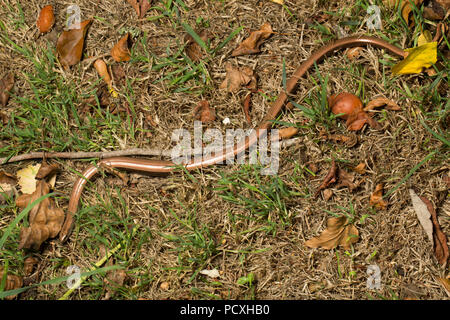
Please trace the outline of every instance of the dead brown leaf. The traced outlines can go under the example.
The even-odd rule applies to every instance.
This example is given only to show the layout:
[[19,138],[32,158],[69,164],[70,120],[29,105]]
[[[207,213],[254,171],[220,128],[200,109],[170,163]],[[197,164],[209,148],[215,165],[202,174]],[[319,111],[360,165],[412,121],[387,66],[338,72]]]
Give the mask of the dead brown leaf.
[[299,129],[295,127],[287,127],[279,130],[279,138],[282,139],[286,139],[290,138],[296,134],[298,133]]
[[4,107],[5,107],[8,101],[10,96],[10,92],[12,89],[14,85],[14,75],[11,73],[7,73],[1,81],[0,79],[0,104]]
[[86,20],[80,23],[80,29],[72,29],[68,31],[64,30],[61,35],[58,39],[56,47],[59,55],[60,62],[63,67],[67,69],[69,67],[74,65],[80,61],[82,57],[85,35],[86,37],[87,30],[92,21],[93,20]]
[[315,197],[317,197],[321,190],[325,189],[326,188],[331,184],[335,182],[336,182],[337,178],[336,176],[338,169],[338,168],[333,158],[332,162],[331,167],[324,179],[323,181],[317,190],[315,194]]
[[205,100],[201,100],[194,109],[193,111],[194,115],[194,117],[204,123],[209,123],[213,122],[216,118],[214,109],[210,108],[209,103],[209,102]]
[[[185,51],[188,57],[194,62],[198,62],[203,56],[203,50],[197,42],[193,39],[191,35],[187,34],[185,38],[186,44]],[[208,38],[208,33],[206,29],[202,29],[204,30],[196,31],[196,32],[202,40],[206,43]]]
[[[23,282],[22,277],[21,277],[14,275],[8,274],[6,277],[6,281],[4,289],[4,291],[8,291],[18,289],[22,287],[23,286]],[[3,279],[4,273],[4,271],[2,267],[0,267],[0,280]],[[14,299],[17,295],[11,295],[13,296],[8,296],[4,299],[10,300]]]
[[336,188],[343,187],[348,187],[350,191],[352,191],[357,188],[358,185],[353,183],[354,179],[354,178],[353,174],[349,173],[346,171],[340,168],[338,170],[338,183],[336,186]]
[[[64,221],[65,215],[63,210],[56,207],[53,200],[47,197],[32,208],[29,213],[29,227],[22,228],[20,232],[20,238],[19,249],[24,248],[38,250],[42,243],[49,238],[54,238],[59,232]],[[50,190],[50,185],[43,180],[39,180],[37,183],[35,192],[31,194],[25,194],[17,198],[16,204],[21,210],[29,204],[33,202],[42,196],[48,194]]]
[[372,100],[365,106],[363,110],[365,111],[369,111],[374,109],[385,105],[388,110],[394,110],[396,111],[401,110],[401,107],[393,101],[384,97],[380,97]]
[[428,6],[425,6],[424,9],[423,14],[424,18],[432,20],[443,20],[450,9],[450,1],[448,0],[432,0],[434,1],[429,1]]
[[371,194],[369,202],[371,206],[373,206],[377,209],[381,210],[385,210],[387,208],[387,204],[389,204],[384,200],[383,199],[383,184],[377,184],[375,188],[375,191]]
[[348,217],[342,216],[340,217],[333,217],[328,219],[327,224],[327,228],[317,237],[315,237],[305,242],[305,245],[311,248],[316,248],[320,247],[326,249],[331,249],[335,248],[340,245],[346,249],[350,249],[352,244],[358,241],[359,237],[359,232],[353,224],[349,224]]
[[449,250],[447,243],[447,239],[446,235],[442,232],[437,216],[437,214],[431,201],[426,198],[421,196],[420,199],[426,204],[427,208],[431,215],[431,219],[433,224],[433,230],[434,250],[435,256],[440,264],[445,268],[447,266],[448,260],[450,255]]
[[357,166],[353,168],[353,172],[354,171],[360,174],[364,174],[366,171],[366,167],[365,163],[362,162],[357,165]]
[[44,179],[51,176],[56,173],[59,169],[59,165],[57,163],[49,164],[45,161],[43,161],[37,173],[35,178],[38,179]]
[[256,89],[256,78],[252,69],[248,67],[236,68],[230,63],[226,63],[225,68],[227,72],[226,77],[220,86],[220,89],[225,89],[229,92],[235,92],[239,90],[241,86],[245,86],[255,84],[254,86]]
[[149,1],[147,0],[127,0],[130,5],[134,8],[140,20],[141,19],[145,16],[145,14],[151,6]]
[[111,50],[111,55],[116,62],[130,61],[131,57],[129,49],[130,33],[128,33],[120,39],[114,46]]
[[38,259],[32,256],[28,257],[24,260],[24,275],[26,276],[30,276],[33,272],[35,266],[39,261]]
[[261,26],[260,30],[252,32],[249,37],[242,42],[232,53],[233,58],[234,57],[242,55],[258,53],[260,52],[260,48],[259,48],[263,41],[270,37],[273,32],[270,23],[266,23]]

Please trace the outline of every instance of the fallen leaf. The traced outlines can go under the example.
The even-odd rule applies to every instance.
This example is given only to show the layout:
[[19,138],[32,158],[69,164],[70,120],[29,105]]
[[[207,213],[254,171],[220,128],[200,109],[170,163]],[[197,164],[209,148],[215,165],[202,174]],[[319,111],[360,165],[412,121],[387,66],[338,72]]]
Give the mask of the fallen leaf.
[[424,197],[419,197],[425,204],[427,208],[431,215],[431,219],[433,226],[433,236],[434,250],[435,256],[440,264],[445,268],[447,265],[448,260],[450,256],[449,248],[448,248],[446,235],[442,232],[437,216],[436,212],[432,204],[429,200]]
[[[20,235],[19,249],[23,248],[28,249],[38,250],[42,243],[49,238],[53,238],[57,236],[61,228],[65,218],[64,210],[56,207],[53,200],[49,198],[45,198],[30,210],[28,219],[29,227],[21,228]],[[44,180],[39,180],[36,186],[36,190],[31,195],[27,194],[18,197],[15,204],[21,209],[23,209],[39,198],[49,193],[50,189],[50,185]]]
[[450,296],[450,278],[440,278],[438,279],[439,281],[443,286],[447,292],[447,294],[449,294]]
[[375,188],[375,191],[371,194],[369,204],[377,209],[381,210],[385,210],[387,208],[387,204],[389,204],[384,200],[383,199],[383,184],[377,184]]
[[126,76],[125,71],[121,65],[117,64],[116,64],[111,67],[112,75],[114,79],[114,81],[119,81],[123,80]]
[[357,188],[357,185],[353,183],[354,179],[354,176],[350,173],[344,170],[339,168],[338,171],[338,183],[336,186],[336,188],[344,187],[348,187],[350,191],[352,191]]
[[428,68],[437,61],[437,42],[430,42],[420,46],[413,48],[405,49],[408,53],[407,57],[392,67],[392,74],[414,74],[421,73],[423,68]]
[[432,36],[429,30],[426,30],[422,33],[421,33],[417,39],[417,45],[420,46],[430,42],[432,42]]
[[11,197],[15,194],[17,193],[15,186],[17,183],[17,179],[12,175],[6,172],[2,171],[0,171],[0,203],[3,203],[6,199]]
[[142,19],[150,7],[151,6],[149,1],[147,0],[127,0],[130,5],[134,8],[140,20],[141,19]]
[[128,33],[120,39],[114,46],[111,50],[111,55],[116,62],[130,61],[131,57],[129,49],[129,45],[130,33]]
[[317,197],[321,190],[325,189],[326,188],[331,184],[335,182],[336,182],[337,178],[336,176],[338,168],[333,158],[331,166],[328,172],[323,181],[317,190],[315,194],[315,197]]
[[58,39],[56,47],[60,58],[60,62],[63,67],[67,69],[69,67],[78,63],[81,59],[84,45],[84,41],[87,31],[89,25],[91,24],[92,20],[86,20],[80,23],[80,29],[72,29],[68,31],[64,30],[61,35]]
[[[413,20],[410,24],[409,19],[410,13],[412,12],[413,8],[410,2],[411,0],[403,0],[401,3],[401,12],[402,16],[406,23],[410,26],[414,26],[414,22]],[[413,0],[414,3],[416,7],[419,7],[423,0]]]
[[7,73],[1,81],[0,79],[0,104],[4,107],[5,107],[9,99],[10,93],[14,85],[14,75],[11,73]]
[[290,138],[298,133],[299,129],[295,127],[285,127],[287,128],[283,128],[278,131],[280,140],[281,139],[286,139]]
[[211,278],[216,278],[220,276],[220,274],[218,270],[216,269],[208,270],[204,269],[206,270],[201,270],[199,273],[207,276]]
[[194,109],[193,111],[194,115],[194,117],[204,123],[209,123],[213,122],[216,118],[214,109],[210,108],[209,103],[209,102],[205,100],[201,100]]
[[39,261],[38,259],[32,256],[28,257],[24,260],[24,275],[26,276],[30,276],[33,272],[35,266]]
[[388,110],[394,110],[396,111],[401,110],[400,106],[399,106],[393,101],[384,97],[379,97],[372,100],[365,106],[363,110],[365,111],[369,111],[374,109],[385,105]]
[[[14,275],[8,274],[6,277],[5,288],[2,290],[7,291],[18,289],[22,287],[23,286],[23,282],[22,277],[21,277]],[[0,267],[0,282],[1,282],[4,276],[4,271],[2,267]],[[13,296],[9,296],[5,297],[5,299],[10,300],[14,299],[17,295],[11,295]]]
[[415,190],[410,189],[409,191],[413,207],[415,211],[419,221],[425,231],[426,234],[431,243],[433,243],[433,224],[431,220],[431,213],[428,211],[427,206],[422,200],[414,191]]
[[256,78],[252,69],[248,67],[236,68],[230,63],[226,63],[225,68],[227,73],[226,77],[220,86],[220,89],[225,89],[229,92],[235,92],[239,90],[241,86],[248,85],[252,82],[254,82],[256,87]]
[[283,5],[284,4],[284,0],[269,0],[271,1],[278,4]]
[[37,26],[40,32],[41,33],[45,33],[50,31],[50,30],[53,26],[55,22],[55,19],[52,5],[47,5],[42,8],[38,17],[37,22]]
[[260,30],[252,32],[249,37],[242,42],[232,53],[233,58],[234,57],[242,55],[258,53],[260,52],[260,48],[259,48],[263,41],[270,37],[273,32],[270,23],[266,23],[261,26]]
[[252,92],[249,92],[245,99],[244,100],[243,107],[244,113],[246,120],[249,124],[251,124],[250,109],[251,102]]
[[25,168],[18,171],[17,172],[18,183],[20,187],[20,191],[24,194],[32,194],[36,189],[36,175],[40,168],[41,164],[31,165],[31,164]]
[[423,16],[424,18],[432,20],[443,20],[450,9],[450,1],[448,0],[431,0],[433,1],[429,1],[428,6],[424,6]]
[[357,166],[353,168],[353,172],[354,171],[360,174],[364,174],[366,171],[366,167],[365,163],[362,162],[357,165]]
[[357,242],[359,238],[359,232],[353,224],[349,224],[347,217],[343,216],[339,217],[333,217],[328,219],[327,224],[327,228],[317,237],[315,237],[305,242],[305,245],[311,248],[316,248],[320,247],[326,249],[332,249],[340,245],[346,249],[350,249],[352,244]]
[[[59,166],[57,163],[49,164],[44,160],[40,166],[38,171],[36,174],[35,178],[38,179],[44,179],[48,177],[50,177],[57,173],[58,169],[59,171]],[[54,185],[53,183],[53,185],[50,183],[53,187]]]
[[[188,57],[194,62],[198,62],[203,56],[203,50],[200,46],[194,39],[191,35],[187,34],[185,38],[186,44],[185,51]],[[197,35],[206,43],[208,38],[208,33],[206,29],[204,29],[200,31],[196,31]]]

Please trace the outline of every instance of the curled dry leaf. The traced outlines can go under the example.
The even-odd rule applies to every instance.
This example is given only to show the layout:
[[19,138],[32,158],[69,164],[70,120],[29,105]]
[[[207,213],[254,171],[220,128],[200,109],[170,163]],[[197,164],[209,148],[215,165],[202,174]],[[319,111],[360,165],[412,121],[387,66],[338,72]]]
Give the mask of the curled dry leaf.
[[299,129],[295,127],[286,127],[288,128],[283,128],[279,130],[279,138],[282,139],[288,139],[292,137],[293,136],[298,133]]
[[43,179],[48,178],[56,174],[59,169],[59,165],[56,163],[49,164],[45,161],[43,161],[36,174],[35,178],[38,179]]
[[[23,282],[22,277],[21,277],[14,275],[8,274],[6,277],[6,281],[5,286],[3,290],[8,291],[18,289],[22,287],[23,286]],[[0,267],[0,281],[3,279],[4,275],[4,271],[2,267]],[[4,299],[10,300],[14,299],[17,295],[11,295],[13,296],[8,296]]]
[[343,187],[348,187],[349,190],[352,191],[357,188],[358,185],[354,183],[353,184],[354,178],[353,174],[349,173],[346,171],[342,169],[338,169],[338,183],[336,186],[336,188]]
[[420,198],[426,206],[428,211],[430,212],[432,224],[433,224],[433,233],[434,253],[436,258],[441,265],[445,268],[447,265],[450,254],[447,242],[448,241],[446,235],[442,232],[437,216],[437,214],[430,200],[424,197],[420,197]]
[[0,79],[0,102],[1,106],[5,107],[8,101],[10,96],[10,92],[12,89],[14,85],[14,76],[12,73],[8,73],[1,81]]
[[360,174],[364,174],[366,171],[366,167],[365,163],[362,162],[357,165],[357,166],[353,168],[353,172],[354,171]]
[[251,102],[252,92],[249,92],[245,99],[244,98],[243,109],[246,120],[249,124],[251,124],[250,109]]
[[37,21],[37,26],[40,32],[40,33],[44,33],[49,32],[52,27],[53,27],[55,20],[53,9],[52,5],[48,5],[44,7],[43,7],[40,12]]
[[127,1],[135,10],[140,20],[141,19],[143,18],[150,7],[150,2],[147,0],[127,0]]
[[216,117],[214,109],[210,108],[209,103],[209,102],[205,100],[201,100],[194,109],[193,111],[194,113],[194,117],[204,123],[209,123],[214,121]]
[[315,197],[317,197],[321,190],[325,189],[331,184],[335,182],[336,182],[337,177],[336,176],[338,168],[336,164],[334,159],[333,158],[331,167],[324,179],[323,181],[317,190],[315,194]]
[[245,86],[249,85],[256,88],[256,78],[252,69],[248,67],[236,68],[230,63],[226,63],[225,68],[227,73],[225,79],[220,86],[220,89],[224,89],[230,92],[234,92],[238,91],[241,86]]
[[[57,236],[61,228],[64,221],[65,215],[63,210],[56,207],[53,200],[49,198],[45,198],[31,209],[29,213],[29,227],[22,228],[20,232],[20,238],[19,249],[23,248],[28,249],[38,250],[42,243],[49,238],[53,238]],[[36,190],[30,195],[26,194],[17,198],[16,205],[21,209],[23,209],[39,198],[49,193],[50,189],[50,185],[42,179],[37,183]]]
[[[194,62],[198,62],[203,56],[203,50],[200,46],[193,38],[191,35],[187,34],[185,38],[186,44],[185,51],[188,57]],[[208,37],[208,33],[206,29],[204,29],[197,32],[196,30],[197,35],[205,42],[207,41]]]
[[61,65],[66,69],[71,66],[77,64],[81,59],[84,45],[84,41],[86,34],[88,28],[92,21],[93,20],[86,20],[80,23],[80,29],[72,29],[67,31],[63,31],[61,35],[58,39],[56,47],[58,52]]
[[384,97],[380,97],[372,100],[365,106],[363,110],[365,111],[369,111],[374,109],[385,105],[388,110],[394,110],[396,111],[401,110],[400,106],[393,101]]
[[377,209],[381,210],[385,210],[387,208],[387,204],[389,204],[384,200],[383,199],[383,184],[377,184],[375,188],[375,191],[371,194],[369,202],[371,206],[373,206]]
[[260,48],[259,48],[263,41],[270,37],[273,32],[270,23],[266,23],[261,26],[260,30],[252,32],[249,37],[242,42],[232,53],[233,58],[234,57],[242,55],[258,53],[260,52]]
[[346,126],[349,131],[357,131],[361,129],[367,123],[373,128],[378,129],[379,127],[378,123],[372,119],[370,115],[366,113],[363,109],[363,105],[360,99],[356,96],[350,93],[345,92],[332,96],[328,98],[328,103],[331,110],[333,114],[342,114],[340,117],[346,121]]
[[116,62],[130,61],[131,57],[129,49],[129,44],[130,34],[128,33],[120,39],[114,46],[111,50],[111,55]]
[[340,245],[346,249],[350,249],[352,244],[358,241],[359,237],[359,232],[353,224],[349,224],[348,217],[343,216],[339,217],[333,217],[328,219],[327,224],[327,228],[321,233],[319,237],[315,237],[305,242],[305,245],[311,248],[316,248],[320,247],[326,249],[331,249],[335,248]]

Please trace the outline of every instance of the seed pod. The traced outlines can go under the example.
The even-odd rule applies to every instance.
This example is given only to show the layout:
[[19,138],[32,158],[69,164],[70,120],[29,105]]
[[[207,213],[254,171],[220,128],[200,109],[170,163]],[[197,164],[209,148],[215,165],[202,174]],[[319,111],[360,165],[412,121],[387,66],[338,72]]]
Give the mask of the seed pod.
[[108,70],[105,62],[101,59],[97,59],[94,64],[94,66],[98,73],[104,80],[107,83],[108,87],[111,87],[111,78],[108,72]]
[[53,8],[50,4],[46,6],[41,9],[37,22],[37,26],[40,32],[40,33],[44,33],[49,32],[52,27],[54,24],[55,20],[54,15]]

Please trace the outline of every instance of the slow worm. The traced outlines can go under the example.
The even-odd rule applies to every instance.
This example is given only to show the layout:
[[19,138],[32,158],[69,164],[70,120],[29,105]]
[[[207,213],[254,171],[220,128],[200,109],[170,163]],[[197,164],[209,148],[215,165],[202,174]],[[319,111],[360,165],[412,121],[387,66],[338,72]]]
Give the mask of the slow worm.
[[[283,91],[272,105],[259,125],[255,128],[256,134],[248,137],[242,142],[237,144],[231,150],[226,148],[217,154],[198,160],[193,160],[184,166],[187,170],[191,170],[208,166],[219,163],[237,155],[237,154],[246,150],[251,146],[256,143],[265,130],[269,129],[272,120],[274,120],[284,105],[288,94],[292,93],[299,81],[309,68],[329,54],[337,50],[351,47],[371,45],[380,48],[385,49],[398,56],[405,57],[405,52],[404,50],[381,39],[367,36],[359,36],[339,39],[320,48],[316,51],[298,67],[286,84],[286,91]],[[79,200],[87,181],[98,173],[100,167],[107,167],[146,172],[153,173],[166,173],[175,170],[175,164],[169,161],[142,159],[126,157],[116,157],[102,160],[95,165],[92,165],[85,169],[80,178],[78,178],[73,187],[69,201],[68,211],[62,228],[59,237],[62,242],[66,241],[69,237],[73,229],[75,222],[75,216],[77,212]]]

